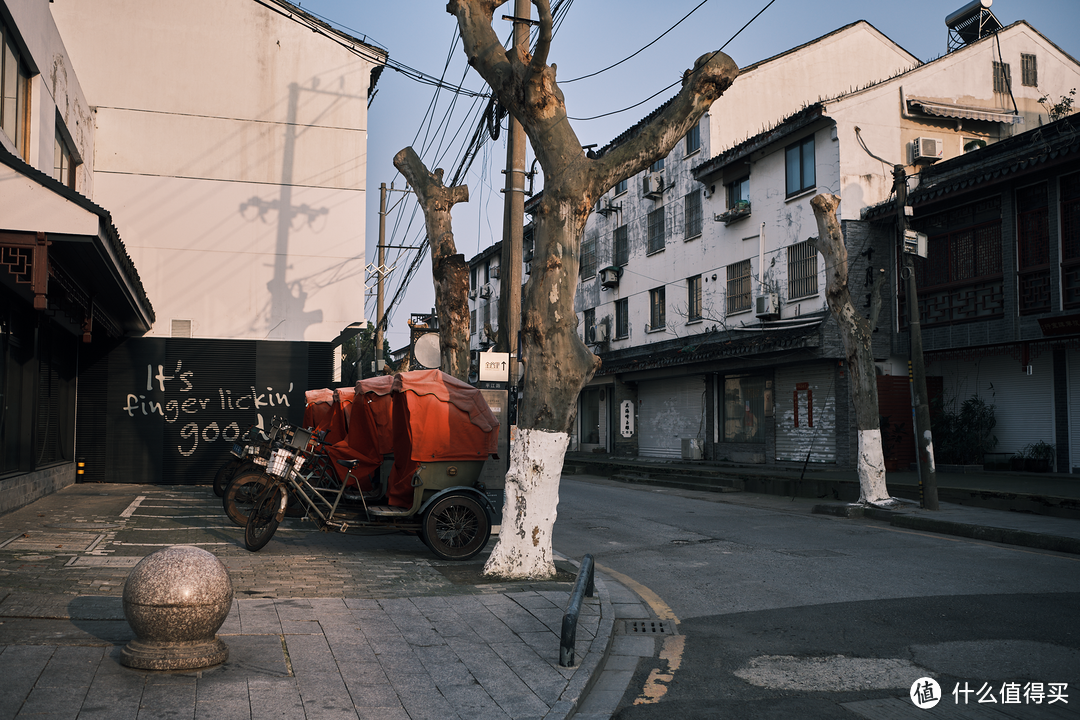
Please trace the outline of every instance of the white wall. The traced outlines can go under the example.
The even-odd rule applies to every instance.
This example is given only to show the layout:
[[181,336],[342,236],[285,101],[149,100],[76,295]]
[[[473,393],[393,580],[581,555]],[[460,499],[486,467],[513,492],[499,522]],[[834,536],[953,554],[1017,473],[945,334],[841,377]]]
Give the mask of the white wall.
[[50,5],[97,116],[96,200],[110,210],[159,317],[150,335],[169,336],[172,318],[191,320],[193,337],[326,341],[363,316],[367,98],[372,61],[355,56],[331,40],[256,3],[239,0],[94,0],[58,0]]

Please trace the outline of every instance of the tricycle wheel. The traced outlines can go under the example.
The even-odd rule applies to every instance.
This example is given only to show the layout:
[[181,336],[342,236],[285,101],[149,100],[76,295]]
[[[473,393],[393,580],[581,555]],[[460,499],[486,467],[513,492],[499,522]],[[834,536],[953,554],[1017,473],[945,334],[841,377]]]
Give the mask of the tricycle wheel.
[[281,515],[284,510],[285,500],[285,489],[280,485],[275,485],[266,489],[258,495],[245,526],[245,546],[250,551],[257,551],[267,544],[274,534],[279,524]]
[[213,490],[218,497],[223,497],[226,487],[242,463],[241,459],[231,458],[220,467],[215,475],[213,486]]
[[265,485],[271,481],[261,470],[252,470],[236,474],[226,488],[223,498],[223,506],[230,519],[240,527],[246,527],[249,513],[255,500]]
[[444,496],[435,501],[426,511],[422,520],[421,531],[421,538],[438,557],[450,560],[463,560],[471,558],[481,551],[487,543],[491,533],[490,523],[486,512],[479,502],[467,495],[452,494]]

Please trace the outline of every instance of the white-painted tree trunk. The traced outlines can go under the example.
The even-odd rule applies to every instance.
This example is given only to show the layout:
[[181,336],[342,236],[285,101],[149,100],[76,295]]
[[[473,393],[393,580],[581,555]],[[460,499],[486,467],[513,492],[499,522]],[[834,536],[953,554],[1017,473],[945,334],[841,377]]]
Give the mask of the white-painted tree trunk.
[[881,503],[892,503],[887,488],[880,428],[858,431],[858,476],[860,480],[860,503],[876,504]]
[[559,483],[569,439],[569,433],[522,428],[518,430],[510,455],[510,467],[505,479],[505,496],[500,537],[484,568],[484,574],[512,578],[545,579],[555,575],[552,545],[552,532],[557,513]]

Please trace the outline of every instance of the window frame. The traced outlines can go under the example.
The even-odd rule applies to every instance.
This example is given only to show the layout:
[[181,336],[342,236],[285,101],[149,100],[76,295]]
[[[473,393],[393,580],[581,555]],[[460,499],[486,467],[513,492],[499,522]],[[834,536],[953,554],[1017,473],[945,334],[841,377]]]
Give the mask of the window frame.
[[628,298],[622,298],[615,301],[615,339],[624,339],[629,337],[629,325]]
[[[748,205],[750,204],[749,189],[749,185],[750,175],[748,174],[725,185],[728,210],[733,210],[740,201],[745,201]],[[745,188],[745,194],[741,195],[738,190]]]
[[661,158],[656,161],[650,165],[648,172],[651,173],[659,173],[664,171],[665,162],[665,158]]
[[648,249],[646,254],[651,255],[662,251],[666,248],[665,215],[665,206],[661,206],[647,213]]
[[1022,85],[1029,87],[1037,87],[1038,83],[1038,74],[1037,57],[1035,54],[1021,53],[1021,63]]
[[701,143],[700,122],[694,125],[687,133],[685,137],[685,155],[689,156],[701,150]]
[[691,240],[701,236],[703,232],[703,218],[702,197],[700,191],[695,189],[688,193],[684,197],[684,240]]
[[726,269],[726,285],[727,293],[726,302],[727,314],[732,315],[750,311],[753,305],[752,300],[752,264],[750,258],[742,261],[729,264]]
[[649,329],[651,332],[661,330],[666,328],[666,297],[665,286],[661,286],[649,290],[650,306],[650,318]]
[[1011,90],[1011,69],[1009,63],[993,61],[993,69],[992,73],[993,79],[993,92],[997,94],[1010,94]]
[[628,225],[624,224],[613,229],[613,265],[618,266],[624,266],[628,264],[629,260],[629,252]]
[[615,197],[619,195],[624,194],[628,191],[628,179],[622,179],[616,183],[614,193]]
[[[0,18],[0,131],[14,146],[16,155],[25,160],[28,156],[29,146],[29,123],[31,70],[9,26]],[[13,103],[15,107],[9,107],[9,103]]]
[[817,262],[818,253],[813,243],[808,240],[787,246],[787,274],[788,300],[793,300],[811,297],[819,294],[819,280]]
[[597,242],[595,236],[583,238],[581,245],[579,268],[579,275],[582,280],[587,280],[595,277],[597,272],[597,255],[596,250]]
[[[816,157],[815,136],[813,133],[790,145],[785,148],[785,179],[786,197],[790,198],[812,190],[816,187]],[[798,178],[797,187],[793,186],[792,177],[792,161],[794,157],[798,164],[797,172]],[[808,147],[810,161],[807,166],[807,153]],[[810,177],[806,178],[808,169]]]
[[687,322],[690,323],[702,321],[702,275],[698,274],[687,278]]

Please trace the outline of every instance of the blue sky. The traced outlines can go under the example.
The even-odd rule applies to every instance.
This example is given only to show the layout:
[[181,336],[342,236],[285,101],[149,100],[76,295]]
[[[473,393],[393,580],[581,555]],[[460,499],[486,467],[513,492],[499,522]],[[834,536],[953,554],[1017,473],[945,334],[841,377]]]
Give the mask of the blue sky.
[[[571,3],[553,41],[549,59],[556,66],[570,117],[585,118],[615,111],[642,101],[677,80],[699,55],[719,49],[770,0],[709,0],[661,40],[617,68],[578,82],[565,81],[602,69],[647,45],[697,6],[702,0],[622,1],[577,0]],[[760,61],[858,20],[865,20],[922,61],[945,54],[947,34],[944,17],[966,4],[966,0],[832,0],[826,3],[806,0],[773,0],[771,5],[724,49],[741,67]],[[388,70],[382,76],[369,111],[366,258],[374,261],[378,229],[379,183],[406,186],[391,163],[394,153],[407,146],[432,148],[421,154],[430,167],[454,168],[465,138],[475,128],[473,99],[440,91],[436,100],[433,124],[423,122],[435,94],[435,89]],[[359,2],[355,0],[301,0],[300,6],[359,37],[366,36],[389,51],[392,59],[439,77],[450,57],[445,79],[471,90],[486,91],[484,83],[467,65],[456,35],[455,19],[445,12],[445,0],[397,0],[393,2]],[[504,135],[488,143],[466,178],[472,200],[453,211],[456,246],[468,258],[501,239]],[[1023,19],[1072,56],[1080,60],[1080,0],[995,0],[991,9],[1004,26]],[[630,110],[596,120],[573,122],[582,144],[605,144],[675,93],[676,87]],[[409,313],[426,311],[434,305],[429,263],[418,271],[403,301],[392,316],[388,339],[394,349],[407,343]],[[413,199],[394,192],[391,203],[399,203],[388,215],[387,234],[394,245],[416,245],[423,232],[422,218]],[[398,269],[389,281],[388,299],[399,283],[411,253],[397,260]],[[374,295],[368,299],[365,318],[374,320]],[[496,19],[498,34],[508,35],[510,23]],[[496,18],[511,13],[512,1],[496,12]]]

